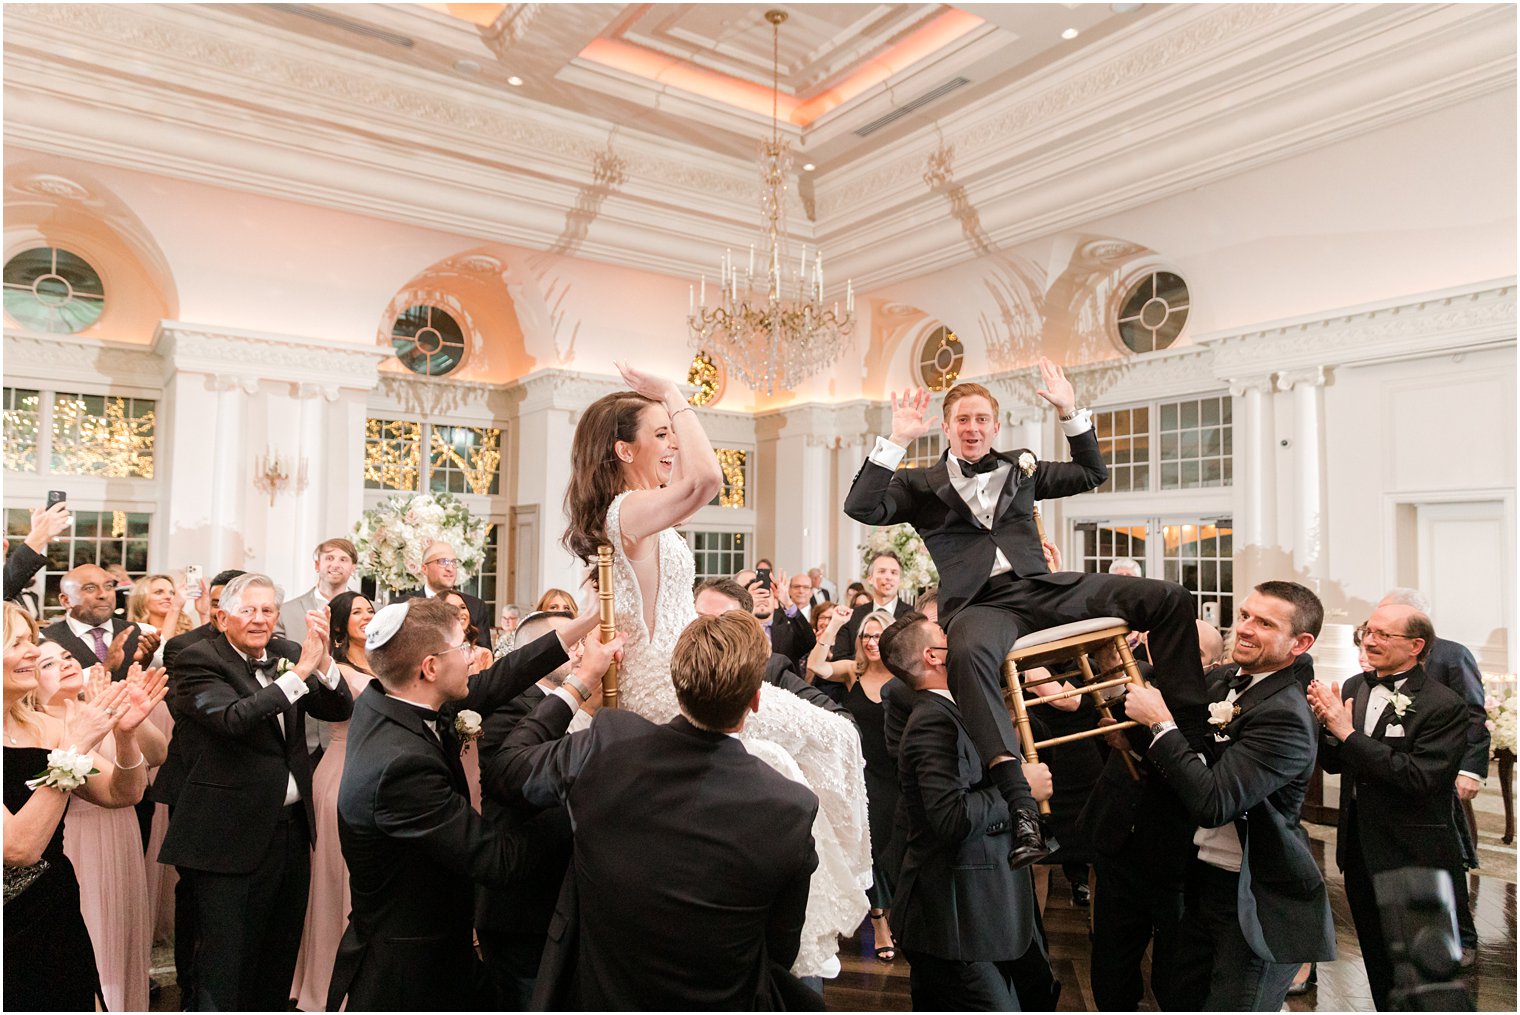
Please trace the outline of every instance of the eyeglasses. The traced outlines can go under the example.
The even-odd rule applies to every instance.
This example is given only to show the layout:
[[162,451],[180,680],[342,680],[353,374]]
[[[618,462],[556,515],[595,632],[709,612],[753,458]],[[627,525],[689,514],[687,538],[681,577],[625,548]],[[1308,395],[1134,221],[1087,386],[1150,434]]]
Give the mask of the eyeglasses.
[[461,562],[455,558],[438,558],[433,560],[425,562],[425,566],[431,564],[447,567],[455,567]]
[[1373,628],[1368,627],[1363,629],[1362,634],[1362,639],[1364,642],[1370,640],[1383,640],[1391,638],[1395,638],[1405,640],[1417,640],[1412,636],[1388,632]]
[[80,593],[86,595],[93,595],[103,590],[107,592],[114,592],[118,587],[118,582],[114,580],[110,580],[100,584],[90,583],[79,586]]
[[948,652],[948,646],[930,646],[925,650],[931,652]]
[[879,642],[881,636],[878,634],[866,634],[858,636],[862,642]]
[[458,651],[468,651],[473,648],[473,644],[467,641],[464,641],[457,645],[448,647],[433,654],[435,657],[444,657],[451,653]]
[[279,611],[277,607],[254,608],[255,607],[244,607],[237,610],[235,615],[241,618],[248,619],[258,618],[265,619],[273,619],[279,617]]

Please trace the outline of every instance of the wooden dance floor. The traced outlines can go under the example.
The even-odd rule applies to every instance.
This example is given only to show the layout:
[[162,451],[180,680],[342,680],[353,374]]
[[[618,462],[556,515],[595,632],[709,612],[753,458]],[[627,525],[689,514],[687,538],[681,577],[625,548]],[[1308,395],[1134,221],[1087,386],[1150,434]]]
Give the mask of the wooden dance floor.
[[[1475,988],[1478,1011],[1516,1011],[1516,849],[1502,844],[1496,814],[1480,812],[1480,868],[1468,875],[1480,947],[1469,989]],[[1341,878],[1333,866],[1334,827],[1306,824],[1324,868],[1326,851],[1330,852],[1329,881],[1338,939],[1339,961],[1319,966],[1317,989],[1304,996],[1289,999],[1286,1011],[1373,1011]],[[841,956],[844,972],[826,986],[825,997],[831,1011],[911,1011],[907,962],[900,958],[889,965],[877,961],[868,920],[857,937],[845,941]],[[1094,1011],[1088,980],[1087,910],[1073,907],[1065,878],[1055,871],[1045,917],[1057,975],[1064,985],[1059,1009],[1065,1011]],[[153,975],[162,988],[152,1004],[155,1011],[180,1010],[170,946],[161,944],[154,950]],[[1147,994],[1148,1007],[1155,1009],[1154,1000]]]
[[[1480,813],[1480,867],[1468,876],[1480,946],[1469,988],[1476,987],[1478,1011],[1516,1011],[1516,848],[1499,843],[1499,831],[1484,828],[1491,823]],[[1337,935],[1339,960],[1318,967],[1318,987],[1308,994],[1287,1000],[1288,1011],[1374,1011],[1342,882],[1334,863],[1334,827],[1306,825],[1329,881]],[[830,1011],[910,1011],[908,964],[900,958],[889,965],[876,961],[869,921],[858,936],[845,943],[842,975],[828,984],[824,994]],[[1053,875],[1045,916],[1056,976],[1063,982],[1060,1011],[1094,1011],[1088,976],[1087,912],[1071,905],[1069,885],[1057,870]],[[1147,990],[1147,1006],[1154,1011],[1155,1003]]]

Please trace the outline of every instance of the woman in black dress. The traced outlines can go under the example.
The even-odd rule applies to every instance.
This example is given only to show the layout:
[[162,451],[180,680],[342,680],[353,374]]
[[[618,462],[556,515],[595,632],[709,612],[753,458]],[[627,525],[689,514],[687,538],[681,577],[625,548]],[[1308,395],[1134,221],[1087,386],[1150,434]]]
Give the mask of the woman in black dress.
[[[91,1011],[102,1003],[92,944],[80,913],[79,889],[73,868],[63,851],[64,814],[71,793],[48,785],[32,789],[26,783],[47,770],[53,749],[73,747],[89,757],[95,772],[73,791],[102,807],[129,807],[139,801],[146,785],[146,765],[136,741],[136,729],[164,697],[166,682],[161,669],[145,679],[139,672],[108,689],[89,704],[67,705],[67,719],[58,719],[38,711],[30,700],[37,687],[38,658],[33,621],[17,604],[4,603],[4,850],[6,899],[4,907],[4,993],[8,1010]],[[93,749],[114,732],[117,766]]]
[[895,949],[887,921],[892,895],[892,887],[897,877],[901,850],[895,847],[893,836],[899,789],[896,759],[887,749],[885,734],[885,713],[881,698],[881,687],[892,677],[882,661],[879,649],[880,634],[893,622],[893,616],[885,611],[874,611],[862,621],[857,639],[852,679],[843,703],[854,718],[860,733],[862,753],[865,760],[865,777],[873,867],[873,884],[869,892],[876,955],[881,961],[889,962],[895,959]]

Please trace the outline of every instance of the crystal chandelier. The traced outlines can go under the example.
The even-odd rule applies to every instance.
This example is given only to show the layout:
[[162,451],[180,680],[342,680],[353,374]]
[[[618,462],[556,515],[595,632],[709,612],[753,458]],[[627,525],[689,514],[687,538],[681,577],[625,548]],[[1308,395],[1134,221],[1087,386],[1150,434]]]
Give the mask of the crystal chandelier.
[[721,259],[715,302],[710,306],[705,274],[689,295],[689,324],[692,348],[713,355],[754,390],[773,395],[777,389],[791,390],[836,359],[853,331],[853,284],[847,281],[843,309],[837,300],[830,307],[823,300],[824,284],[821,250],[809,251],[804,242],[799,258],[788,253],[784,195],[792,166],[791,147],[779,135],[779,27],[787,18],[785,11],[771,10],[764,15],[773,28],[773,129],[771,139],[761,145],[761,210],[765,228],[758,247],[751,245],[746,262],[736,260],[730,248]]

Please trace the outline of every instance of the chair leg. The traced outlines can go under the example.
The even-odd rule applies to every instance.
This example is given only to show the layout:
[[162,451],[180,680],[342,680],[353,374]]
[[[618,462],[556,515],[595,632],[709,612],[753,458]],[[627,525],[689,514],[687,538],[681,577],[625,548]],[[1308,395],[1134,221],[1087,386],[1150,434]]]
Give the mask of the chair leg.
[[[1003,667],[1004,679],[1010,694],[1010,702],[1025,761],[1038,764],[1038,756],[1028,714],[1019,680],[1017,663],[1011,658],[1007,658]],[[1051,811],[1049,800],[1038,802],[1039,810],[1042,815],[1049,815]]]
[[[1092,691],[1091,697],[1100,716],[1111,720],[1114,718],[1100,691]],[[1083,652],[1078,655],[1078,662],[1083,674],[1085,683],[1090,684],[1095,682],[1087,654]],[[1140,781],[1140,774],[1133,760],[1128,751],[1123,751],[1120,755],[1133,781]],[[1121,636],[1116,640],[1121,641],[1125,640]]]

